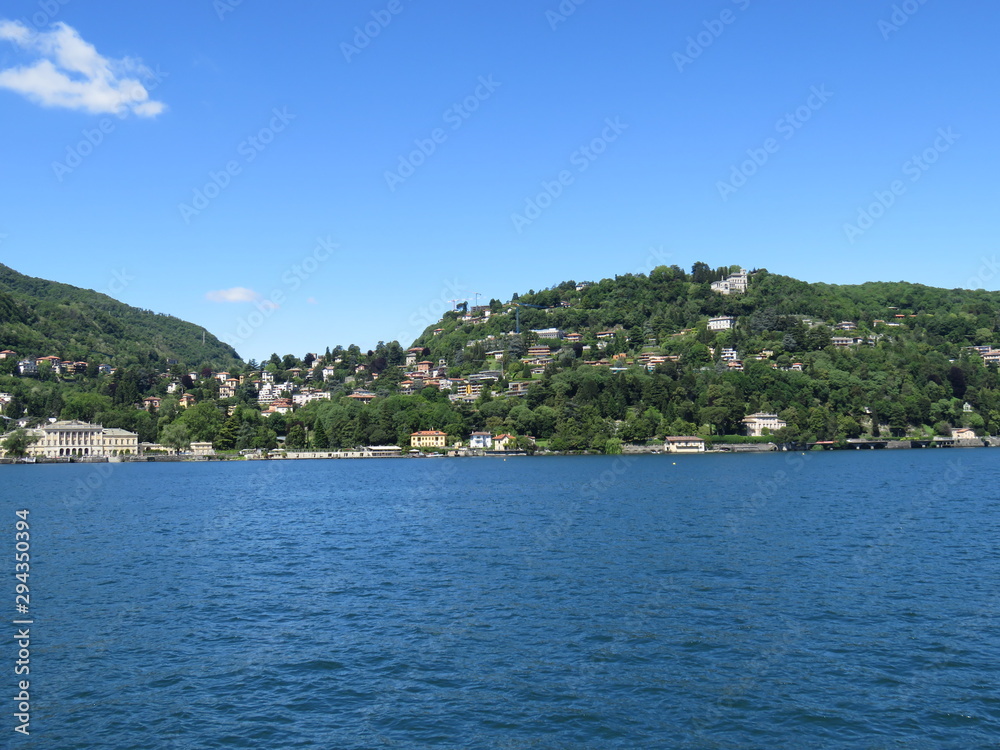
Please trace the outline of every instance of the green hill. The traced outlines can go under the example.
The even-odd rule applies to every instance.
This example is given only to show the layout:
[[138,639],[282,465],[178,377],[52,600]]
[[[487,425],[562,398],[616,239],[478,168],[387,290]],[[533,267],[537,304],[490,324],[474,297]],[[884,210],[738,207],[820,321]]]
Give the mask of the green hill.
[[[689,273],[675,266],[581,284],[572,281],[514,297],[510,303],[492,299],[487,309],[449,311],[417,339],[424,359],[447,362],[451,378],[503,367],[499,396],[511,381],[531,381],[525,396],[483,403],[467,424],[536,435],[561,448],[600,448],[609,438],[630,442],[682,434],[729,435],[742,430],[743,416],[757,412],[776,413],[788,424],[779,437],[791,440],[838,440],[868,435],[950,435],[951,428],[968,427],[980,434],[1000,434],[1000,372],[971,347],[994,348],[1000,344],[1000,293],[979,290],[943,289],[903,282],[872,282],[855,285],[809,283],[761,270],[751,272],[745,293],[721,294],[711,286],[734,270],[697,263]],[[532,346],[547,345],[548,355],[539,360]],[[514,335],[519,314],[521,334]]]
[[39,356],[54,355],[69,359],[123,366],[175,359],[193,366],[204,364],[227,367],[241,360],[235,350],[206,332],[199,326],[173,317],[129,306],[101,293],[57,282],[26,276],[0,263],[0,348],[11,349],[21,356]]
[[[729,269],[711,269],[700,263],[689,273],[675,266],[655,268],[648,276],[628,274],[586,285],[568,281],[552,288],[515,296],[515,301],[544,308],[519,307],[521,331],[554,327],[565,331],[583,333],[585,343],[599,331],[620,328],[633,345],[655,341],[665,345],[673,335],[718,316],[735,316],[743,323],[730,337],[735,344],[753,345],[751,334],[785,332],[805,317],[824,324],[854,321],[873,331],[877,321],[894,322],[901,315],[907,324],[904,331],[887,331],[908,338],[919,332],[940,345],[952,344],[952,352],[965,345],[1000,343],[992,338],[1000,320],[1000,292],[956,289],[948,290],[904,282],[872,282],[856,285],[809,283],[761,270],[753,273],[746,294],[724,295],[711,291],[710,283],[723,277]],[[516,306],[493,301],[494,315],[465,322],[458,313],[447,313],[440,323],[429,326],[414,344],[429,347],[434,357],[449,357],[473,339],[510,334],[516,329]]]

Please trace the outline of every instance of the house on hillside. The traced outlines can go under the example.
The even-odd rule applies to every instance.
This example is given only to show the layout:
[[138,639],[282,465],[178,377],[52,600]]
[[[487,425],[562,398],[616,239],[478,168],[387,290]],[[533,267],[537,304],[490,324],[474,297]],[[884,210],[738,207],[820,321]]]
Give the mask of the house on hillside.
[[778,417],[777,414],[759,412],[747,416],[742,421],[746,429],[747,435],[751,437],[760,437],[764,435],[764,430],[771,434],[787,426],[786,422]]
[[521,396],[526,395],[532,384],[532,381],[528,380],[529,381],[513,381],[509,383],[506,395],[511,396]]
[[734,294],[741,294],[747,292],[748,280],[748,274],[746,270],[741,268],[737,273],[727,275],[724,279],[717,281],[711,283],[711,290],[725,295]]
[[720,317],[710,318],[708,322],[708,329],[713,331],[724,330],[728,330],[733,328],[735,324],[735,318],[731,316],[722,316]]
[[534,333],[541,339],[554,339],[558,340],[563,338],[563,331],[557,328],[547,328],[545,329],[538,329],[531,331]]

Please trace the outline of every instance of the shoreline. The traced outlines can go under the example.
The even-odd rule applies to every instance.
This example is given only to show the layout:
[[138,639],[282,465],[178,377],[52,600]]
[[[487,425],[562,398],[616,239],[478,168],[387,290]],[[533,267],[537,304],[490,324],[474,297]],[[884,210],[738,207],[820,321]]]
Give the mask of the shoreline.
[[767,443],[719,444],[718,448],[701,451],[671,452],[657,446],[625,445],[621,454],[606,454],[588,451],[540,451],[533,453],[518,451],[455,450],[419,454],[401,453],[394,455],[360,450],[352,451],[287,451],[279,455],[257,454],[166,455],[111,457],[106,456],[45,458],[37,457],[24,459],[0,458],[0,465],[102,464],[113,463],[136,463],[243,462],[317,460],[464,458],[487,458],[618,455],[623,456],[658,455],[669,457],[758,453],[817,452],[838,452],[862,450],[932,450],[1000,447],[1000,437],[992,437],[962,441],[926,439],[917,440],[854,441],[845,445],[819,444],[798,445]]

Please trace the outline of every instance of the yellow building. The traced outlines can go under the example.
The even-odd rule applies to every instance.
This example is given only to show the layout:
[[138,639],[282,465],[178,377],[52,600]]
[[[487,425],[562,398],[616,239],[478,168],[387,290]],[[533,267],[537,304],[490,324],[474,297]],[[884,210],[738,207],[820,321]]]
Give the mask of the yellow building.
[[411,434],[411,446],[417,448],[444,448],[446,443],[447,434],[439,431],[419,431]]
[[28,447],[28,456],[51,458],[133,455],[138,454],[138,437],[136,433],[114,428],[104,428],[100,425],[74,421],[59,421],[28,430],[28,435],[39,439]]

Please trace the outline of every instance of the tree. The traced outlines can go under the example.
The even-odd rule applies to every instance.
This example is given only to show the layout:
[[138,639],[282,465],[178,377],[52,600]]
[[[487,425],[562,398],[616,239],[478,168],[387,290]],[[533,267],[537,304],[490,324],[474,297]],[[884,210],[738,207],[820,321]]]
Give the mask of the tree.
[[286,440],[286,447],[293,449],[303,449],[306,445],[306,433],[302,422],[297,422],[289,428]]
[[239,436],[240,422],[237,410],[233,415],[229,417],[218,432],[213,442],[213,447],[218,450],[231,450],[235,448]]
[[315,423],[311,439],[312,448],[318,450],[326,450],[329,446],[329,441],[321,420],[317,419]]
[[74,393],[66,397],[60,416],[64,420],[78,420],[86,422],[93,422],[96,414],[103,411],[109,411],[112,407],[112,398],[94,393]]
[[176,449],[178,451],[185,451],[189,449],[191,442],[190,435],[185,425],[179,422],[174,423],[166,426],[161,434],[160,441],[163,445]]
[[22,458],[28,454],[28,448],[33,444],[39,441],[40,437],[29,435],[24,429],[18,428],[6,436],[0,444],[7,455],[16,458]]
[[713,280],[713,271],[706,263],[700,261],[693,263],[691,277],[692,281],[697,284],[709,282]]
[[947,376],[953,390],[954,397],[959,398],[964,398],[967,388],[966,378],[964,372],[959,366],[952,366],[949,371]]
[[204,401],[187,408],[182,416],[175,423],[183,423],[192,439],[198,441],[214,441],[217,433],[222,426],[225,418],[212,401]]

